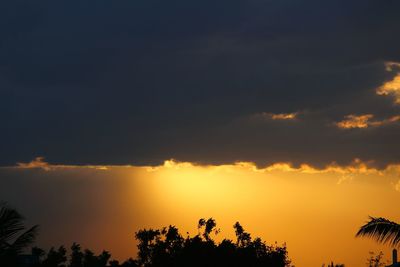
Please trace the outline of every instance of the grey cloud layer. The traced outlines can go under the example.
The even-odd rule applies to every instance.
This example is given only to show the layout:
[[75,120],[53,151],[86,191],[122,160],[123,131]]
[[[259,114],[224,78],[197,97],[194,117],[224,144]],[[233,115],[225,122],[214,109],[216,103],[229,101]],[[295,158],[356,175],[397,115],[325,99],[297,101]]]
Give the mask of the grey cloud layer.
[[[53,162],[72,164],[157,164],[169,158],[215,164],[243,160],[265,164],[276,161],[308,162],[315,165],[323,165],[334,161],[346,163],[356,158],[375,161],[380,165],[400,161],[398,140],[400,126],[396,123],[370,129],[341,130],[331,125],[350,114],[373,114],[378,119],[384,119],[400,113],[391,96],[378,96],[374,90],[394,77],[396,70],[390,72],[385,69],[384,61],[400,62],[400,20],[396,11],[400,6],[399,1],[231,1],[174,1],[70,1],[63,3],[52,1],[14,1],[0,4],[1,35],[0,50],[0,117],[2,124],[0,135],[0,165],[11,165],[19,161],[28,161],[37,156],[44,156]],[[253,121],[254,114],[301,112],[297,121]]]

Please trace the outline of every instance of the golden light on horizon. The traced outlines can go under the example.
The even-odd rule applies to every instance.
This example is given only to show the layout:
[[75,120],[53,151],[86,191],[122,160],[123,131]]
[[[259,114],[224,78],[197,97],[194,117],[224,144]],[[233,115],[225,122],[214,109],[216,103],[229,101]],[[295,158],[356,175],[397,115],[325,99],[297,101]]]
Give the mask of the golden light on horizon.
[[[354,238],[355,233],[370,215],[387,217],[395,220],[399,220],[397,203],[399,195],[400,165],[391,165],[384,169],[377,169],[360,160],[355,160],[352,164],[345,166],[332,164],[323,168],[317,168],[304,163],[297,167],[288,163],[280,162],[261,168],[250,162],[241,162],[223,165],[198,165],[187,162],[166,161],[163,165],[153,167],[145,166],[87,166],[69,166],[45,164],[43,159],[39,164],[22,165],[9,169],[18,172],[28,172],[35,168],[34,173],[40,173],[49,184],[49,191],[54,192],[53,183],[62,182],[64,188],[74,188],[73,203],[80,201],[92,209],[83,224],[80,218],[81,233],[76,230],[75,221],[65,222],[67,229],[64,233],[51,232],[55,225],[48,226],[43,223],[43,231],[50,232],[48,243],[54,246],[53,240],[66,240],[71,243],[76,241],[97,250],[108,249],[119,259],[134,257],[136,252],[133,233],[143,228],[161,228],[171,224],[177,226],[183,236],[197,234],[197,219],[214,217],[221,232],[215,239],[234,238],[233,224],[238,220],[253,237],[260,237],[269,243],[287,244],[289,255],[296,266],[319,266],[332,260],[345,263],[349,266],[355,266],[366,260],[369,251],[383,251],[388,255],[390,248],[378,245],[374,241]],[[67,217],[74,221],[75,216]],[[94,207],[100,207],[98,211]]]
[[[350,257],[366,257],[368,251],[379,246],[369,241],[353,238],[357,228],[366,220],[368,215],[387,213],[382,211],[382,206],[386,206],[389,199],[394,201],[398,194],[395,186],[397,171],[392,167],[382,171],[369,167],[361,161],[355,161],[354,165],[345,167],[331,166],[324,169],[317,169],[307,165],[296,168],[286,163],[278,163],[259,170],[253,163],[241,163],[217,166],[197,166],[190,163],[167,161],[164,165],[148,170],[156,204],[159,209],[160,225],[173,223],[192,234],[196,233],[196,222],[201,217],[214,217],[222,231],[221,236],[216,238],[228,237],[233,238],[232,224],[239,220],[255,237],[259,236],[271,243],[287,243],[291,257],[298,266],[309,266],[332,260],[345,262],[352,266]],[[371,199],[371,195],[385,195],[385,199]],[[329,259],[326,255],[333,255]],[[392,218],[394,213],[390,212]]]

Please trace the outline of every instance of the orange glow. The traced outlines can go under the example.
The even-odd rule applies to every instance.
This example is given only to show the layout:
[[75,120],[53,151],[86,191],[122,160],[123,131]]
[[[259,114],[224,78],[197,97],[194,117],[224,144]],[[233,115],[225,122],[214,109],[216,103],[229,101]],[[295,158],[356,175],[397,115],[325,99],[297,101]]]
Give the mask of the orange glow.
[[30,162],[26,163],[17,163],[18,168],[25,169],[30,169],[39,168],[43,169],[47,171],[51,169],[51,168],[50,164],[44,161],[44,157],[36,157],[35,159]]
[[347,129],[356,128],[367,128],[369,125],[369,120],[374,117],[373,116],[372,114],[367,114],[363,115],[358,115],[360,116],[354,115],[349,115],[345,116],[345,119],[341,121],[336,124],[339,128]]
[[[269,242],[287,242],[290,254],[297,266],[318,266],[331,260],[341,261],[350,266],[363,264],[370,250],[386,250],[369,240],[355,239],[354,234],[370,213],[396,218],[399,212],[391,208],[389,203],[397,198],[396,185],[398,172],[393,170],[394,166],[384,170],[373,169],[359,160],[355,160],[353,164],[344,167],[332,165],[321,170],[305,164],[296,169],[287,163],[278,163],[259,170],[253,163],[239,163],[231,165],[213,166],[197,166],[187,163],[168,161],[164,165],[151,170],[154,188],[154,195],[158,202],[161,224],[168,224],[169,217],[181,220],[178,225],[192,233],[196,232],[195,223],[198,218],[210,216],[216,218],[223,231],[223,235],[233,237],[232,222],[238,220],[243,223],[250,232],[265,239]],[[379,199],[371,198],[374,194],[385,196]]]
[[284,113],[280,114],[272,114],[272,119],[277,120],[286,120],[295,119],[297,115],[296,113]]
[[374,116],[375,115],[369,114],[366,114],[362,115],[349,115],[345,116],[345,119],[337,123],[336,124],[337,127],[344,129],[361,128],[376,127],[385,125],[393,123],[400,121],[400,116],[398,115],[382,120],[372,120]]
[[[386,82],[375,91],[379,95],[388,96],[386,95],[391,95],[395,98],[395,102],[396,104],[400,104],[400,73],[397,73],[395,77],[391,80]],[[400,63],[394,62],[387,62],[385,65],[387,71],[392,72],[394,67],[395,68],[399,68],[400,67]]]
[[[62,240],[68,240],[62,242],[80,242],[84,245],[98,250],[109,249],[113,255],[122,260],[136,255],[133,233],[142,228],[158,228],[172,224],[177,226],[185,237],[187,231],[192,235],[197,233],[197,222],[199,218],[214,217],[222,232],[215,239],[233,238],[234,233],[232,226],[238,220],[254,238],[258,236],[270,243],[280,243],[286,242],[290,256],[296,266],[319,266],[332,260],[344,263],[348,266],[363,266],[369,251],[382,251],[389,257],[391,248],[379,245],[369,239],[357,239],[353,236],[369,215],[386,217],[396,221],[400,220],[398,207],[399,187],[400,165],[391,165],[384,169],[376,169],[357,159],[349,166],[330,165],[323,168],[318,168],[305,164],[295,167],[289,163],[277,163],[260,169],[252,162],[239,162],[234,164],[205,166],[186,162],[167,161],[162,165],[153,167],[145,166],[104,166],[106,170],[97,166],[72,166],[52,165],[41,161],[48,171],[41,171],[50,180],[69,174],[68,178],[64,183],[76,184],[77,188],[89,183],[89,192],[85,191],[83,203],[91,202],[90,207],[101,206],[100,212],[91,215],[93,221],[87,220],[79,233],[73,225],[67,224],[71,229],[59,232],[59,227],[42,225],[42,232],[50,231],[50,236],[55,239],[46,241],[53,245]],[[31,171],[20,164],[13,171]],[[74,195],[74,199],[79,199],[79,195]],[[58,230],[53,233],[51,229]]]
[[277,113],[279,114],[271,113],[262,113],[262,116],[273,120],[293,120],[297,118],[298,114],[297,112],[295,113]]

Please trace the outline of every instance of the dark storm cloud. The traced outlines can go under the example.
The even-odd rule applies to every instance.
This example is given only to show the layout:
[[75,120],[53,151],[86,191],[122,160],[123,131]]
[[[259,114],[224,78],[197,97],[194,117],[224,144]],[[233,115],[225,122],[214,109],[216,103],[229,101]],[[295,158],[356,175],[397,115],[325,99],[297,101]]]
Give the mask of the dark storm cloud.
[[[209,163],[223,163],[238,160],[254,161],[262,164],[274,161],[308,162],[319,165],[333,161],[347,162],[355,158],[373,160],[382,165],[400,160],[399,147],[397,140],[400,130],[397,123],[371,129],[355,129],[344,131],[331,125],[349,114],[373,114],[382,120],[400,113],[390,97],[376,95],[375,89],[397,73],[385,71],[384,61],[400,61],[399,1],[207,1],[176,1],[39,1],[7,1],[0,4],[0,118],[2,122],[0,137],[0,163],[7,166],[19,161],[28,161],[37,156],[46,156],[50,161],[68,164],[157,164],[168,158]],[[269,113],[303,112],[297,121],[251,121],[251,117],[264,112]]]

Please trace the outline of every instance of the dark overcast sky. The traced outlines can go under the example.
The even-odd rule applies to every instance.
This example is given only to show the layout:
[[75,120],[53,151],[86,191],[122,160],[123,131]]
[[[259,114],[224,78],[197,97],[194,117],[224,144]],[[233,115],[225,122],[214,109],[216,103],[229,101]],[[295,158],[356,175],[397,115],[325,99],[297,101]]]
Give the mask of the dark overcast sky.
[[[344,165],[356,158],[375,161],[380,166],[400,161],[400,123],[396,122],[362,129],[339,129],[333,124],[350,114],[373,114],[378,121],[400,114],[400,105],[395,105],[392,97],[376,95],[377,88],[397,75],[398,69],[385,70],[384,62],[400,62],[400,0],[301,1],[297,0],[207,0],[195,1],[179,0],[105,1],[28,1],[14,0],[0,2],[0,165],[10,165],[44,155],[51,163],[76,164],[158,164],[166,159],[214,164],[226,163],[241,160],[265,164],[278,161],[305,162],[319,166],[335,161]],[[272,120],[259,115],[263,113],[288,113],[299,112],[296,120]]]

